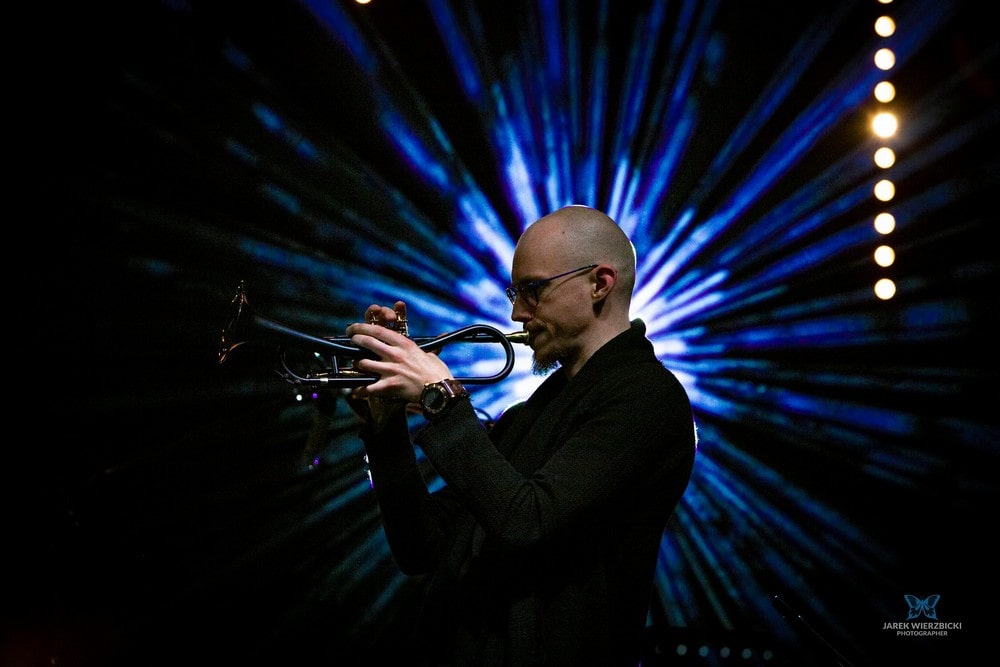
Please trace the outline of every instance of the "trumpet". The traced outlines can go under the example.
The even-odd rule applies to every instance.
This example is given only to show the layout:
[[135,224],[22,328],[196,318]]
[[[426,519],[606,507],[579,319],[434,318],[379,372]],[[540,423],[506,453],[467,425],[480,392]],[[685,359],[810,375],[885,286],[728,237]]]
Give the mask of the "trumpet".
[[[234,313],[228,325],[223,329],[218,354],[219,364],[225,363],[235,349],[256,340],[277,344],[278,373],[285,381],[298,387],[335,388],[350,388],[368,385],[378,380],[377,375],[363,373],[355,368],[354,362],[363,358],[378,359],[377,355],[350,342],[350,338],[336,338],[311,335],[255,313],[248,300],[244,281],[240,281],[232,302]],[[501,345],[505,356],[503,366],[495,375],[472,377],[455,377],[464,384],[491,384],[505,379],[513,369],[515,358],[513,344],[529,344],[527,332],[504,333],[494,327],[483,324],[476,324],[434,337],[410,337],[425,352],[436,352],[445,346],[457,343],[492,343]],[[294,352],[304,353],[305,360],[300,359],[298,365],[306,368],[292,368],[297,365],[288,357]],[[398,330],[409,338],[404,318]]]

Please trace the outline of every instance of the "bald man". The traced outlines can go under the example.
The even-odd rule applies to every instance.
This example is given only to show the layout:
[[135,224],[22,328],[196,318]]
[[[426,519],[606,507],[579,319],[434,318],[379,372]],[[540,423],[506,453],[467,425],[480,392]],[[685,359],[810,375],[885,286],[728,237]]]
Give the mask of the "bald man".
[[[572,204],[530,224],[516,245],[508,294],[513,317],[528,334],[535,372],[548,376],[531,397],[505,411],[491,430],[484,428],[466,392],[437,354],[427,353],[393,328],[406,303],[368,307],[364,321],[346,329],[353,342],[380,357],[358,361],[359,370],[380,376],[378,381],[358,391],[367,401],[367,421],[361,432],[386,537],[396,563],[406,574],[427,576],[426,598],[404,651],[414,665],[638,665],[641,654],[659,546],[668,520],[690,479],[697,444],[689,399],[675,376],[656,358],[642,321],[628,319],[636,265],[634,246],[618,225],[602,211]],[[420,474],[413,445],[419,446],[445,484],[432,494]],[[427,422],[410,440],[405,404],[419,403]]]

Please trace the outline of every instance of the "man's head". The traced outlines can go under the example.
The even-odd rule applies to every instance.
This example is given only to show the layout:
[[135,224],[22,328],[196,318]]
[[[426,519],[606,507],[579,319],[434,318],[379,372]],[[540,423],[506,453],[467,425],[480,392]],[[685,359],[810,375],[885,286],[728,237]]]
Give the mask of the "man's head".
[[618,225],[604,213],[586,206],[570,205],[543,217],[528,227],[517,243],[512,266],[513,320],[521,322],[530,334],[536,372],[545,373],[560,364],[571,377],[600,346],[629,327],[629,309],[635,281],[636,258],[633,245]]

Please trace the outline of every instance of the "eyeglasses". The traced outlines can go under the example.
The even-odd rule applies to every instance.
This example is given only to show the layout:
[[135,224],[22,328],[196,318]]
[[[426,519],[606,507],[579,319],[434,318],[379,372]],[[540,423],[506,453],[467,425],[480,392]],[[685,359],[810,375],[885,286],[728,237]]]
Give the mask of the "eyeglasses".
[[591,264],[547,278],[510,286],[506,288],[506,293],[512,305],[514,305],[518,296],[522,297],[522,301],[529,307],[532,308],[538,305],[538,289],[553,280],[586,270],[590,270],[598,266],[598,264]]

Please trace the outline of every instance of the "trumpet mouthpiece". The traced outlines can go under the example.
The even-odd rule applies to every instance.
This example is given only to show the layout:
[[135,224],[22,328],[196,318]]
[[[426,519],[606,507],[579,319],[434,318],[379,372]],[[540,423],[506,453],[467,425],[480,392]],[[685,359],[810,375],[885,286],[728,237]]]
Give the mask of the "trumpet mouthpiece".
[[514,332],[505,334],[505,338],[510,342],[520,344],[529,345],[529,333],[524,331]]

